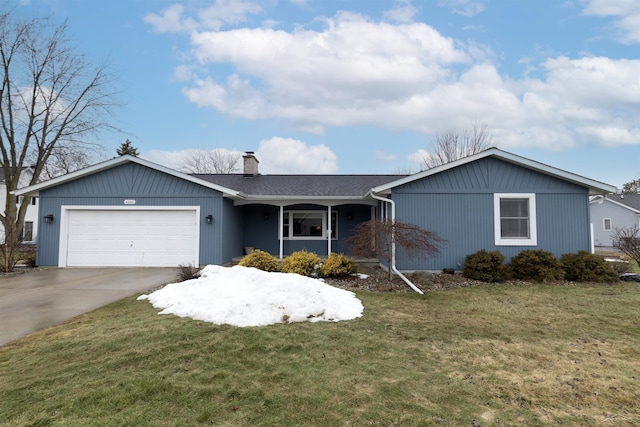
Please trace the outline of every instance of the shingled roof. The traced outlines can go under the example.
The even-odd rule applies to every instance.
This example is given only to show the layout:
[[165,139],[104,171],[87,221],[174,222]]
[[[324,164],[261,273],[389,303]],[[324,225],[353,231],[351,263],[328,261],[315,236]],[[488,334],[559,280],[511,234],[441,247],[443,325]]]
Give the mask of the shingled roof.
[[640,211],[640,194],[608,194],[606,197],[611,200],[621,204],[629,207],[638,211]]
[[242,174],[192,174],[193,177],[224,187],[236,190],[250,196],[280,196],[303,197],[311,196],[316,197],[363,197],[374,187],[388,183],[407,176],[403,175],[257,175],[248,177]]

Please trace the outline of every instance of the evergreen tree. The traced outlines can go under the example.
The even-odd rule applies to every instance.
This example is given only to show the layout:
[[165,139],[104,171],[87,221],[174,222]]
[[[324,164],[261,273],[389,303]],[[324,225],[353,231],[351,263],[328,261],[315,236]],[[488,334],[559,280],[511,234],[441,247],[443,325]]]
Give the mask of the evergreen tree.
[[126,142],[122,143],[121,145],[116,151],[119,156],[127,155],[131,155],[135,157],[139,156],[138,150],[132,145],[131,141],[127,139]]

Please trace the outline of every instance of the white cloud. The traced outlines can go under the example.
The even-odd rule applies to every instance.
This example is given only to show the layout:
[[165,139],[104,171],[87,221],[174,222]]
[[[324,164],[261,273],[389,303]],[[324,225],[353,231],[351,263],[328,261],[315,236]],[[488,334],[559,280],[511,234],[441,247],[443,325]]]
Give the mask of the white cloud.
[[144,22],[152,26],[155,31],[165,33],[163,32],[173,33],[185,31],[192,29],[196,26],[195,22],[191,19],[183,19],[184,6],[179,4],[175,4],[170,6],[161,13],[163,14],[147,13],[143,18]]
[[248,15],[258,14],[262,12],[262,8],[258,3],[245,0],[216,0],[212,5],[197,14],[205,28],[214,30],[218,30],[226,24],[231,25],[246,21]]
[[188,154],[193,150],[187,150],[169,151],[153,150],[140,153],[140,158],[144,159],[175,170],[180,170]]
[[486,7],[485,1],[475,0],[441,0],[437,3],[443,7],[447,7],[451,9],[454,13],[470,17],[478,14],[484,11]]
[[336,126],[368,122],[383,109],[408,100],[417,92],[425,91],[450,78],[452,73],[448,66],[470,61],[470,57],[450,39],[442,36],[430,26],[423,24],[395,25],[372,22],[359,15],[342,13],[327,21],[324,31],[312,31],[299,28],[290,33],[266,28],[246,28],[220,32],[203,32],[192,35],[194,56],[202,67],[230,63],[238,70],[224,82],[208,76],[196,80],[185,92],[190,100],[202,106],[209,106],[229,115],[247,118],[265,118],[284,117],[295,123],[298,127],[322,132],[323,126]]
[[426,150],[422,149],[420,149],[413,153],[412,153],[408,156],[408,160],[413,163],[417,165],[419,169],[423,167],[424,165],[424,160],[429,154]]
[[256,155],[260,162],[260,172],[266,174],[329,174],[336,173],[338,169],[337,160],[337,156],[332,152],[330,148],[322,144],[313,146],[308,146],[304,142],[288,138],[274,137],[267,140],[262,140],[259,145]]
[[186,31],[187,32],[199,30],[212,30],[217,31],[226,25],[233,25],[246,21],[247,16],[260,13],[262,9],[260,5],[254,2],[245,0],[215,0],[214,3],[207,7],[196,11],[197,19],[185,17],[185,7],[180,4],[174,4],[165,9],[161,14],[149,13],[145,15],[143,19],[146,23],[151,25],[156,31],[173,33]]
[[622,42],[630,44],[640,43],[640,3],[636,0],[589,0],[584,10],[584,14],[589,15],[614,17],[614,25],[617,31],[616,37]]
[[412,5],[411,0],[396,0],[396,6],[389,10],[384,12],[384,15],[386,18],[399,23],[409,23],[413,22],[414,17],[418,10]]
[[[212,108],[224,114],[249,120],[282,120],[308,133],[323,134],[327,127],[370,125],[429,133],[469,126],[477,121],[492,129],[495,143],[502,147],[541,147],[560,150],[582,143],[594,143],[611,146],[639,143],[636,130],[640,113],[640,60],[599,57],[550,57],[540,64],[528,58],[526,63],[536,77],[510,78],[499,71],[495,56],[489,47],[470,42],[462,43],[444,36],[424,23],[398,24],[374,22],[362,15],[343,12],[322,20],[323,28],[313,30],[300,27],[288,31],[263,28],[239,28],[222,31],[194,31],[191,36],[193,62],[182,65],[175,75],[189,79],[182,93],[197,106]],[[336,163],[334,158],[324,164],[272,162],[273,170],[306,172],[321,164],[320,173],[330,173]]]

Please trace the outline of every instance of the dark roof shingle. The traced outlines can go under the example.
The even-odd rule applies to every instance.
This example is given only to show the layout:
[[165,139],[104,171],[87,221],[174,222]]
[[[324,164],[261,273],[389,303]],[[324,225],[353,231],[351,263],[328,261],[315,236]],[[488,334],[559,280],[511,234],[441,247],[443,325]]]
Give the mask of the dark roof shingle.
[[640,194],[610,194],[606,196],[606,197],[612,200],[640,211]]
[[306,196],[325,197],[361,197],[366,195],[369,190],[377,186],[405,177],[407,175],[259,175],[246,177],[242,174],[193,174],[192,176],[217,185],[242,192],[252,196],[294,196],[302,197]]

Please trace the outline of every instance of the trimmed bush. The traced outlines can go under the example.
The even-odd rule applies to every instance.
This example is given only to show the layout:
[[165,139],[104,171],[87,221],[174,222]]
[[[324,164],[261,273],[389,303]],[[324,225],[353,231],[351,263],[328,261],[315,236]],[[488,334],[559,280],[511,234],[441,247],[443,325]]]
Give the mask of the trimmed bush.
[[498,251],[488,252],[483,249],[466,257],[462,272],[464,277],[471,279],[487,282],[501,282],[510,279],[510,270],[509,266],[504,264],[504,256]]
[[239,264],[241,266],[249,267],[253,267],[264,271],[271,272],[279,271],[279,266],[278,261],[276,257],[264,251],[259,250],[255,250],[247,255],[243,257]]
[[321,266],[319,271],[320,277],[345,277],[356,273],[356,266],[354,261],[350,258],[344,255],[345,254],[331,253]]
[[564,272],[559,262],[551,252],[540,250],[526,250],[513,257],[510,264],[513,275],[517,279],[534,281],[539,282],[543,282],[558,281],[564,279]]
[[280,270],[285,273],[294,273],[306,276],[311,276],[321,261],[320,257],[314,253],[303,250],[292,253],[281,262]]
[[560,263],[564,271],[566,280],[581,282],[603,282],[607,283],[620,281],[618,275],[612,268],[611,265],[600,256],[584,251],[576,253],[563,254],[560,260]]
[[178,267],[178,271],[176,281],[181,282],[188,280],[195,279],[200,277],[200,272],[201,272],[200,268],[196,266],[191,264],[185,265],[180,264]]

